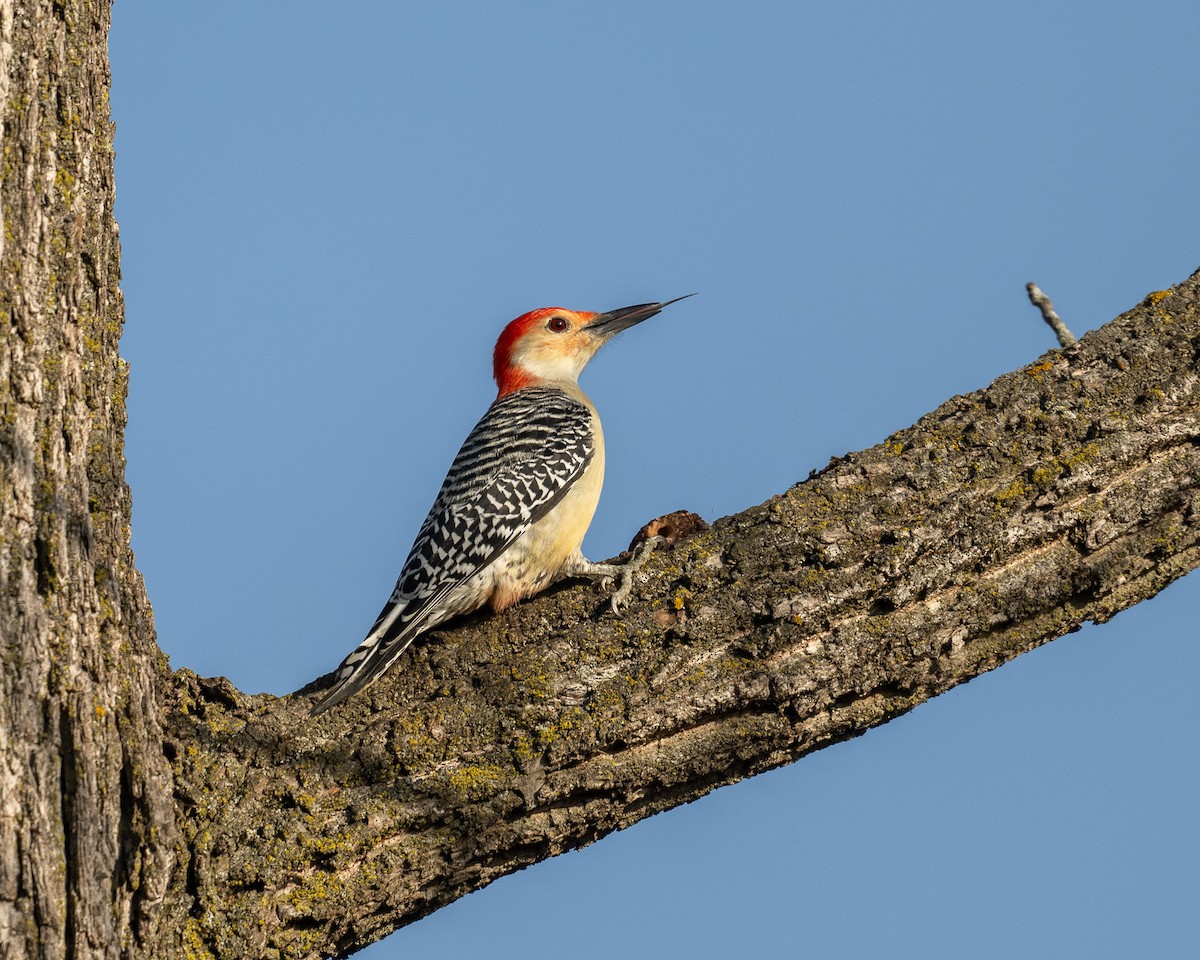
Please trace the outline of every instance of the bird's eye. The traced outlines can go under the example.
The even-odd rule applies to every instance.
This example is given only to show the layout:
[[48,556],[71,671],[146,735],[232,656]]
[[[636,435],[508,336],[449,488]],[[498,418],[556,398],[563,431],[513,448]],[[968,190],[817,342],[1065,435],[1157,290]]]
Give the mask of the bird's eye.
[[563,332],[568,329],[569,325],[568,321],[564,318],[560,316],[553,316],[548,323],[548,328],[554,332]]

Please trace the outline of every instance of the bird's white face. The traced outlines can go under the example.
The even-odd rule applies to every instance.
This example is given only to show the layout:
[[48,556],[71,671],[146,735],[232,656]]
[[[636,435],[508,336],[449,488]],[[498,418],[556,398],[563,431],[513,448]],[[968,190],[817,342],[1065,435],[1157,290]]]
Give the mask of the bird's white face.
[[510,353],[510,365],[521,369],[535,380],[575,382],[585,366],[608,338],[601,333],[586,329],[586,325],[596,317],[595,313],[553,309],[536,312],[541,314],[515,342]]
[[575,383],[586,364],[605,342],[616,334],[660,312],[667,303],[639,304],[600,314],[554,307],[541,308],[516,318],[501,333],[493,353],[494,373],[501,397],[517,389],[541,382]]

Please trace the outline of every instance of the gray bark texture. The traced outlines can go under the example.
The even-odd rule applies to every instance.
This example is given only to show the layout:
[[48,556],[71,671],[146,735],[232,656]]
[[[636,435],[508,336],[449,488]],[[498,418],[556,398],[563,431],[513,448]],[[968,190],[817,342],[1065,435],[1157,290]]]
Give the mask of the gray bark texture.
[[163,754],[163,692],[171,689],[165,660],[155,645],[150,609],[129,548],[129,493],[124,481],[125,368],[117,351],[123,315],[113,197],[112,127],[108,112],[107,3],[4,2],[0,2],[0,119],[3,123],[0,198],[4,222],[0,253],[0,832],[0,957],[115,957],[129,955],[147,943],[179,844],[169,768]]
[[314,721],[307,712],[318,683],[290,697],[243,695],[224,680],[170,672],[155,644],[150,608],[129,549],[129,500],[122,453],[126,372],[117,350],[122,319],[107,93],[107,2],[0,2],[0,115],[3,125],[0,384],[0,958],[286,958],[342,956],[505,874],[873,727],[1040,644],[1148,598],[1200,562],[1200,274],[1143,302],[1096,332],[935,411],[869,450],[845,456],[773,500],[683,537],[653,557],[620,618],[588,587],[566,585],[494,617],[475,617],[424,638],[376,687]]

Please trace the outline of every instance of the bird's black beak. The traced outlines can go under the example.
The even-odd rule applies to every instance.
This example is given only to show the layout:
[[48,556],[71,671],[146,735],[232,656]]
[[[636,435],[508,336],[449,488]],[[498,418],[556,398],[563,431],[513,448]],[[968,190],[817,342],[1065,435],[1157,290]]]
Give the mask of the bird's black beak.
[[689,294],[664,302],[641,304],[622,308],[600,314],[582,328],[605,338],[609,337],[659,313],[664,307],[696,294]]

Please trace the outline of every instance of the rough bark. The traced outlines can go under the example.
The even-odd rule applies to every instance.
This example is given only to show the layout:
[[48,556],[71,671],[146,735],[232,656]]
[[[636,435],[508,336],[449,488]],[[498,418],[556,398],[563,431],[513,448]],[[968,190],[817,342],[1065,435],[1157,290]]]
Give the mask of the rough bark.
[[112,130],[108,110],[107,3],[0,3],[0,116],[4,125],[0,190],[4,224],[0,262],[0,684],[0,957],[118,957],[150,935],[149,920],[165,889],[176,834],[170,770],[164,762],[158,693],[170,680],[154,641],[150,610],[129,549],[129,500],[122,453],[126,372],[116,349],[122,321],[117,234],[113,216]]
[[1148,597],[1200,562],[1200,286],[1199,273],[1172,291],[1153,294],[1126,316],[980,391],[955,399],[872,449],[844,457],[780,497],[717,524],[653,560],[626,616],[616,619],[587,588],[565,588],[508,612],[431,635],[381,685],[314,722],[306,717],[309,698],[242,697],[225,682],[182,675],[168,729],[189,882],[169,899],[193,946],[220,956],[344,954],[494,878],[870,728],[1029,649]]
[[382,683],[313,722],[308,697],[243,696],[224,680],[168,673],[155,645],[149,608],[129,550],[129,496],[123,480],[124,370],[116,350],[121,321],[105,52],[107,3],[0,3],[0,111],[4,125],[0,334],[0,957],[313,957],[346,953],[502,875],[735,781],[862,732],[1033,647],[1148,597],[1200,562],[1200,273],[1065,349],[946,405],[872,449],[838,460],[803,484],[656,555],[622,618],[586,587],[563,587],[497,617],[473,619],[421,641]]

